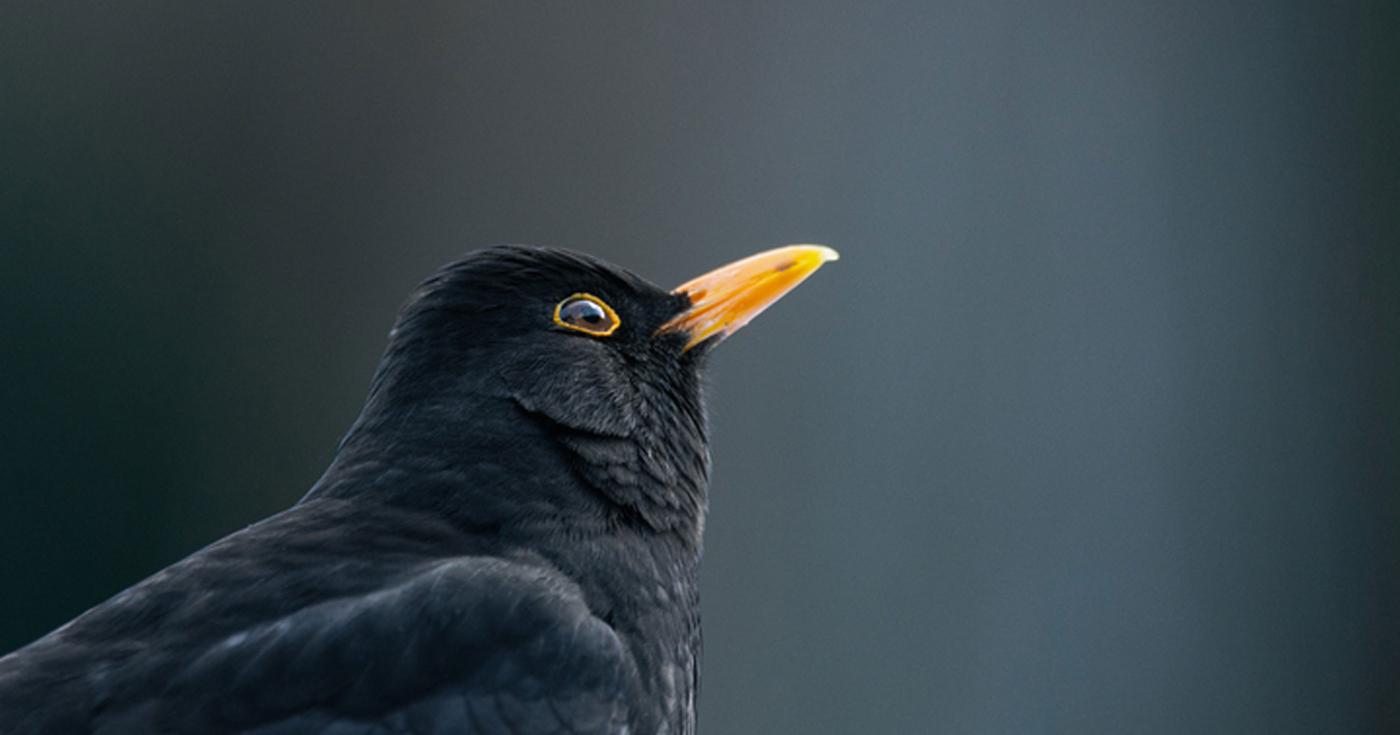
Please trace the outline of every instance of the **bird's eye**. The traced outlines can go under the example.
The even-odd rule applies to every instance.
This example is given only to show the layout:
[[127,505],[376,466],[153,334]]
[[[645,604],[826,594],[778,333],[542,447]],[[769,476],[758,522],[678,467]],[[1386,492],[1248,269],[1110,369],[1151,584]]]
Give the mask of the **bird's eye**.
[[553,318],[554,322],[563,327],[595,336],[609,336],[620,326],[620,319],[614,310],[599,298],[585,293],[577,293],[563,300],[555,308]]

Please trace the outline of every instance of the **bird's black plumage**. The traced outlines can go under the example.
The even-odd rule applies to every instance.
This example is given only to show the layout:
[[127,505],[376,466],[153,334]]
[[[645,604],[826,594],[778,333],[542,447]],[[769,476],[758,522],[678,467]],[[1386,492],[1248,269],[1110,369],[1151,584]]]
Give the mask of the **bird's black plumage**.
[[[511,246],[478,251],[443,269],[422,285],[400,313],[364,408],[327,471],[298,505],[231,535],[123,592],[38,641],[0,660],[0,733],[691,733],[694,728],[700,637],[696,580],[705,511],[708,455],[698,373],[708,345],[686,350],[686,336],[657,330],[691,302],[593,258],[558,250]],[[605,340],[558,327],[549,316],[560,299],[578,291],[594,295],[614,307],[622,326]]]

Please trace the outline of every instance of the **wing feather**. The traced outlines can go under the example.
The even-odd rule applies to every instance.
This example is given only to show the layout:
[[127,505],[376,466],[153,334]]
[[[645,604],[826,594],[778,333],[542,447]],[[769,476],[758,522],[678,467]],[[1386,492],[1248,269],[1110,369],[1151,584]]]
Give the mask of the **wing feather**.
[[611,628],[590,613],[576,586],[549,570],[489,557],[468,557],[428,565],[396,583],[368,594],[322,602],[228,636],[199,651],[156,696],[109,713],[97,729],[101,732],[245,732],[269,735],[300,733],[473,733],[511,735],[554,733],[614,733],[624,730],[627,660],[623,645]]

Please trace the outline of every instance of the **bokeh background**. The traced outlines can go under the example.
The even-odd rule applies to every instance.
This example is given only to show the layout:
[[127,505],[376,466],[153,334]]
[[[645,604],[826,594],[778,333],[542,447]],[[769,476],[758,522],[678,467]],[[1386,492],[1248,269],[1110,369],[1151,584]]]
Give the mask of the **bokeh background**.
[[0,652],[16,647],[205,543],[293,503],[318,476],[357,411],[397,306],[420,278],[466,249],[500,241],[551,244],[594,252],[668,285],[760,248],[791,242],[831,242],[845,255],[719,351],[711,371],[715,466],[704,578],[706,646],[700,720],[703,733],[1297,733],[1398,731],[1400,720],[1400,8],[1393,2],[864,2],[0,3]]

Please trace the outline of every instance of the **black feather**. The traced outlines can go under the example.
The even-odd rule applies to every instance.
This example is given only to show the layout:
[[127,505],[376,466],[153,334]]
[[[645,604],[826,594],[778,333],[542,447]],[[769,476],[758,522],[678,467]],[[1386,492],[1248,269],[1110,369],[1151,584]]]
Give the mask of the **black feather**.
[[[224,538],[109,600],[31,645],[0,659],[0,733],[691,733],[700,638],[696,579],[709,459],[698,376],[705,349],[684,350],[684,336],[656,332],[689,302],[593,258],[558,250],[506,246],[475,252],[428,279],[402,309],[361,414],[326,472],[300,503],[272,518]],[[551,323],[553,305],[577,291],[597,295],[617,310],[622,326],[605,340],[561,329]]]

